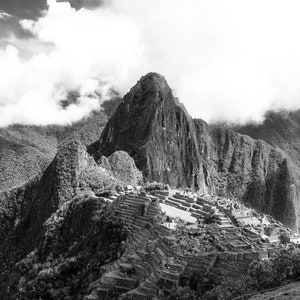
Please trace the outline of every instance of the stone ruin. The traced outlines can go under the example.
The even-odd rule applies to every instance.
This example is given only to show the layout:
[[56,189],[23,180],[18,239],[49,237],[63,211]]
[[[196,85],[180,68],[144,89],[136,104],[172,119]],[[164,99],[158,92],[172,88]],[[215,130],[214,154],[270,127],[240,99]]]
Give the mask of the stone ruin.
[[[110,262],[101,267],[102,275],[100,279],[90,285],[89,289],[90,293],[84,300],[109,299],[113,298],[142,300],[151,299],[165,299],[165,293],[174,291],[178,286],[188,282],[189,278],[196,275],[213,278],[219,282],[226,277],[238,278],[245,273],[252,260],[267,259],[282,246],[278,242],[278,235],[283,231],[290,233],[288,229],[271,217],[261,214],[254,210],[235,200],[205,195],[195,195],[188,193],[161,191],[155,191],[151,194],[129,192],[113,196],[105,200],[111,202],[110,207],[121,219],[128,233],[128,237],[116,261]],[[183,211],[193,217],[195,222],[187,222],[178,217],[174,218],[168,216],[162,211],[161,204]],[[169,228],[168,224],[171,220],[175,225],[174,229]],[[277,239],[271,237],[277,234]]]

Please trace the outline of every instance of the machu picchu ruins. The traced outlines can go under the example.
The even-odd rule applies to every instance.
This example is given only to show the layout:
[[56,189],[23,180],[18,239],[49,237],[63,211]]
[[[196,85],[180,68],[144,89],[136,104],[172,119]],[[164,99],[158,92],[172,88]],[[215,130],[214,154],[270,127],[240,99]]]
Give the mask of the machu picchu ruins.
[[[276,252],[284,248],[295,249],[300,240],[297,234],[293,234],[291,230],[270,216],[258,212],[235,199],[231,199],[175,190],[155,190],[148,193],[139,191],[123,192],[102,200],[109,202],[110,207],[121,219],[128,236],[123,245],[123,253],[118,256],[117,260],[101,267],[101,278],[90,286],[90,295],[84,299],[89,300],[104,300],[113,298],[142,300],[157,299],[164,299],[180,286],[184,286],[193,275],[203,278],[212,278],[220,282],[226,277],[239,278],[245,273],[250,263],[257,260],[266,260]],[[289,242],[283,245],[280,241],[281,234],[287,234],[290,238]],[[199,292],[205,284],[205,280],[197,285]]]

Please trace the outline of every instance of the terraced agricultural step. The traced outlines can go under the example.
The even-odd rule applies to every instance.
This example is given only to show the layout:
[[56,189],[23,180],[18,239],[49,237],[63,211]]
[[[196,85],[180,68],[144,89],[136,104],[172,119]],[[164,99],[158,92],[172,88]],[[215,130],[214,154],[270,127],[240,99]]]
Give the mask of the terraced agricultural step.
[[132,254],[127,256],[127,261],[130,263],[138,262],[142,261],[142,258],[136,253]]
[[137,291],[133,291],[132,294],[133,296],[133,300],[148,300],[148,295],[143,293],[141,293]]
[[151,273],[155,267],[152,266],[154,265],[152,265],[148,262],[144,262],[143,265],[147,270]]
[[121,286],[114,286],[113,291],[115,293],[120,295],[126,293],[132,289],[127,287]]
[[155,296],[157,295],[157,290],[155,289],[149,288],[141,284],[137,289],[137,291],[142,293],[145,294]]
[[164,281],[171,282],[175,287],[178,283],[178,280],[176,280],[166,277],[162,275],[161,274],[160,279],[166,280]]
[[146,278],[150,275],[150,271],[149,273],[141,264],[136,264],[135,267],[136,274],[141,277]]
[[109,298],[109,289],[101,288],[97,288],[96,292],[98,297],[97,300],[108,300]]
[[155,283],[158,279],[156,276],[155,278],[151,276],[149,277],[144,281],[144,285],[149,288],[153,289],[157,289],[156,290],[160,288],[154,283],[155,280]]
[[111,277],[114,278],[115,285],[118,286],[126,287],[127,288],[132,289],[136,287],[138,283],[137,279],[128,277],[124,277],[116,275]]

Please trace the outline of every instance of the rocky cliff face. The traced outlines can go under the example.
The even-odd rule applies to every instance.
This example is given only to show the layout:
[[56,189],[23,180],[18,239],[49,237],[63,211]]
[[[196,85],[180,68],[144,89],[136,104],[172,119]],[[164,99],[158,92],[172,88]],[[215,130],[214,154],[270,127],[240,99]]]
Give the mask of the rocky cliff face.
[[264,121],[260,124],[249,124],[241,126],[236,126],[232,128],[238,132],[249,135],[252,139],[260,139],[264,141],[283,152],[287,162],[287,165],[290,177],[290,183],[289,188],[290,198],[293,199],[293,204],[299,217],[300,210],[298,201],[300,188],[300,138],[300,110],[290,111],[282,110],[284,111],[271,111],[266,113]]
[[98,162],[99,167],[104,169],[108,171],[108,172],[112,177],[130,185],[137,185],[142,183],[142,174],[137,168],[134,161],[127,152],[123,151],[116,151],[111,155],[107,158],[103,155]]
[[193,120],[174,96],[166,81],[160,74],[150,73],[145,76],[124,96],[123,100],[103,131],[100,139],[89,148],[89,152],[98,160],[102,155],[109,156],[118,149],[128,152],[134,159],[137,166],[143,173],[145,180],[150,181],[160,181],[176,187],[189,187],[207,193],[236,196],[264,211],[271,214],[292,228],[298,227],[298,210],[297,197],[293,188],[294,176],[289,163],[284,154],[263,141],[254,139],[231,130],[218,127],[211,127],[202,120]]
[[[99,141],[89,148],[97,160],[102,155],[109,156],[114,152],[118,150],[123,150],[129,153],[134,159],[138,168],[142,171],[146,180],[154,181],[153,180],[165,182],[175,186],[194,186],[197,188],[209,189],[209,184],[204,182],[208,179],[203,174],[207,173],[206,166],[201,158],[201,154],[197,145],[197,140],[194,122],[185,112],[180,106],[176,104],[170,88],[164,78],[157,74],[150,74],[142,79],[125,97],[115,113],[110,120]],[[201,175],[197,178],[193,178],[195,173]]]

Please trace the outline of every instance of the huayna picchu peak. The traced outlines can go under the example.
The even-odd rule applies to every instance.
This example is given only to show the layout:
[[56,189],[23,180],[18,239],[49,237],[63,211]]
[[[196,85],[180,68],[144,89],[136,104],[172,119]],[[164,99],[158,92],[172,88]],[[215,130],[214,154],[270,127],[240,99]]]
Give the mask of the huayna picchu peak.
[[[193,119],[173,92],[164,77],[157,73],[149,73],[141,78],[122,99],[116,98],[102,110],[79,122],[68,126],[33,127],[17,125],[0,130],[1,138],[5,143],[1,148],[0,170],[5,169],[6,179],[0,180],[0,299],[98,300],[121,299],[135,300],[202,299],[206,300],[259,299],[259,293],[299,279],[299,194],[300,162],[295,152],[298,148],[296,111],[291,122],[273,112],[262,125],[232,126],[209,124],[199,119]],[[5,166],[15,166],[24,159],[24,163],[14,181],[13,170],[7,170]],[[284,119],[271,135],[270,121],[277,118]],[[28,167],[36,156],[36,163]],[[291,286],[291,293],[295,293],[295,287]]]
[[89,148],[89,152],[97,159],[102,155],[109,156],[114,152],[120,150],[126,151],[134,159],[137,166],[142,172],[146,181],[152,181],[163,182],[171,186],[181,188],[189,188],[216,195],[236,197],[247,202],[263,212],[270,213],[290,227],[296,229],[298,225],[298,208],[294,176],[290,164],[283,152],[260,140],[255,140],[246,135],[242,135],[232,130],[209,125],[200,119],[192,119],[174,96],[164,77],[156,73],[150,73],[145,76],[124,96],[123,100],[107,124],[99,140]]

